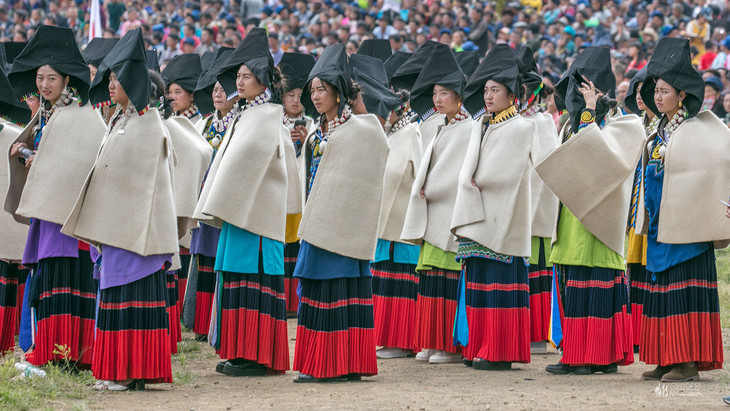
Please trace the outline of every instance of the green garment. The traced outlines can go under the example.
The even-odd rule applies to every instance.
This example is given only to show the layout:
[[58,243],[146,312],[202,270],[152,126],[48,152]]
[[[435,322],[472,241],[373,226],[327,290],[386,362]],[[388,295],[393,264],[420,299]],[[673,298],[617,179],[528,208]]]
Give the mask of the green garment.
[[425,241],[421,249],[416,270],[419,271],[431,270],[437,268],[448,270],[459,271],[461,270],[461,263],[456,261],[456,253],[448,252],[441,249]]
[[605,268],[621,270],[625,270],[625,262],[623,257],[611,250],[586,229],[580,221],[565,207],[561,206],[556,242],[553,246],[549,261],[554,264]]
[[545,259],[546,267],[550,267],[553,265],[549,262],[551,255],[551,238],[540,237],[533,236],[531,239],[531,254],[529,260],[530,265],[539,265],[540,249],[540,244],[542,241],[545,252]]

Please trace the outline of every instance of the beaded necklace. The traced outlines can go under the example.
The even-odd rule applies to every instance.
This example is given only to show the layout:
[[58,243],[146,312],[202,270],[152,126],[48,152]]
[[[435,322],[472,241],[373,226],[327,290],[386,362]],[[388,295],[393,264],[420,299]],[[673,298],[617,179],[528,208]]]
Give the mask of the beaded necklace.
[[[682,106],[664,126],[663,130],[659,128],[657,134],[659,138],[652,151],[651,145],[649,148],[653,155],[657,155],[663,162],[666,152],[666,146],[671,136],[686,118],[686,111]],[[654,142],[650,142],[649,145],[654,144]]]
[[65,107],[71,104],[73,100],[73,97],[67,89],[64,89],[59,98],[52,104],[41,97],[40,112],[40,122],[34,126],[33,131],[35,135],[34,138],[34,150],[37,150],[40,144],[44,127],[49,122],[51,117],[57,108],[61,107]]
[[192,105],[182,112],[179,113],[179,115],[183,116],[189,119],[199,114],[199,111],[196,105],[193,103]]
[[646,119],[647,115],[646,110],[643,114],[643,121],[645,129],[645,132],[647,136],[649,135],[656,130],[658,123],[659,125],[660,118],[657,116],[652,117],[652,119],[647,123]]
[[244,106],[242,110],[243,111],[250,108],[267,103],[271,99],[272,95],[270,91],[266,88],[262,93],[257,96],[252,100],[246,100],[246,104]]
[[235,117],[238,111],[234,106],[226,115],[219,119],[217,110],[214,112],[210,127],[209,127],[206,139],[213,149],[217,149],[222,141],[226,131],[230,123]]
[[388,136],[393,134],[407,125],[410,124],[410,117],[406,115],[408,113],[403,113],[405,114],[398,119],[390,128],[388,132]]
[[547,106],[543,103],[539,103],[541,104],[537,104],[530,106],[527,107],[521,111],[521,115],[524,117],[529,117],[537,113],[543,112],[546,107]]
[[290,117],[286,112],[283,115],[283,123],[287,128],[292,129],[294,126],[295,121],[303,118],[304,116],[303,110],[302,112],[300,112],[298,116],[294,117]]
[[341,115],[328,122],[327,132],[324,131],[322,125],[324,116],[320,117],[319,123],[313,135],[311,159],[310,164],[309,175],[307,185],[307,198],[311,191],[319,165],[327,144],[329,136],[337,127],[347,121],[351,115],[351,111],[350,106],[346,104]]
[[447,121],[446,125],[452,125],[460,121],[462,121],[468,118],[468,114],[462,106],[459,111],[454,116],[454,117]]

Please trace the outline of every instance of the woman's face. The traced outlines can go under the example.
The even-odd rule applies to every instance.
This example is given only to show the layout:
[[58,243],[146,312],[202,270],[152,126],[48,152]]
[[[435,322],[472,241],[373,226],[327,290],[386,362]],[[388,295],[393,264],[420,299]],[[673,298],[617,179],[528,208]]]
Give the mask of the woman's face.
[[364,102],[362,96],[362,92],[359,92],[356,98],[352,103],[352,109],[353,113],[358,115],[363,114],[367,114],[367,110],[364,104]]
[[283,103],[286,114],[291,117],[295,117],[299,115],[302,111],[303,107],[301,103],[302,88],[296,88],[285,93],[283,97]]
[[168,97],[171,102],[171,106],[174,112],[181,112],[187,109],[192,106],[193,102],[193,95],[184,89],[176,83],[172,83],[168,88]]
[[69,81],[68,76],[64,77],[59,73],[48,65],[45,65],[38,68],[36,76],[36,85],[42,97],[46,100],[55,103],[60,97],[63,90]]
[[216,82],[212,92],[212,96],[214,108],[220,112],[222,116],[226,114],[230,111],[237,100],[236,98],[229,100],[227,98],[226,92],[219,82]]
[[259,95],[264,92],[265,88],[251,71],[245,64],[242,64],[239,69],[237,74],[236,85],[238,91],[239,97],[248,100],[252,100]]
[[730,113],[730,93],[728,94],[726,94],[723,99],[723,106],[726,112]]
[[679,102],[682,100],[684,92],[679,92],[665,81],[661,79],[657,80],[654,96],[655,103],[660,113],[665,114],[672,115],[679,109]]
[[337,98],[337,94],[333,87],[318,78],[314,78],[310,84],[310,95],[314,106],[318,113],[322,114],[334,111],[338,108]]
[[514,97],[508,90],[506,86],[498,82],[490,80],[485,84],[484,91],[484,100],[486,104],[487,111],[493,114],[497,114],[510,107],[514,101]]
[[636,95],[636,100],[637,106],[640,111],[643,111],[647,109],[646,105],[644,103],[640,93],[641,88],[643,83],[639,83],[637,86]]
[[116,74],[112,72],[109,76],[108,86],[110,97],[113,103],[117,104],[124,108],[126,108],[129,103],[129,98],[124,90],[122,86],[117,78]]
[[31,118],[33,118],[39,109],[40,101],[38,97],[34,95],[28,97],[25,101],[31,111]]
[[355,43],[353,42],[348,42],[346,45],[346,51],[347,55],[351,55],[356,53],[357,51],[357,47]]
[[439,85],[435,85],[433,91],[433,102],[436,109],[439,113],[447,115],[450,118],[454,116],[460,109],[460,99],[456,92],[448,88]]
[[97,67],[94,66],[90,64],[88,65],[90,72],[90,79],[93,83],[93,81],[98,70]]

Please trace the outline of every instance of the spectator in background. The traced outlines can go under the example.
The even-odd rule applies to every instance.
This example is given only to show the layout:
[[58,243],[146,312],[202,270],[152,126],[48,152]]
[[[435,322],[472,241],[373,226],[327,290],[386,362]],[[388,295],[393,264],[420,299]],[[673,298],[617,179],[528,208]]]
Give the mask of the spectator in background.
[[175,34],[169,33],[165,42],[165,48],[160,52],[158,61],[160,66],[161,71],[163,68],[163,62],[172,60],[176,56],[183,54],[183,53],[179,46],[179,37]]
[[214,37],[215,33],[213,29],[209,27],[204,27],[201,32],[201,36],[200,38],[201,44],[196,48],[195,52],[201,56],[207,52],[215,52],[220,46],[214,42]]
[[376,39],[388,39],[392,35],[398,34],[398,32],[391,24],[389,18],[384,15],[378,20],[378,26],[371,31]]
[[142,21],[138,19],[138,10],[134,8],[130,8],[127,12],[126,20],[121,24],[120,29],[120,36],[124,37],[123,36],[129,31],[142,26]]
[[628,55],[630,60],[628,65],[625,72],[632,70],[640,70],[648,63],[644,55],[644,49],[640,43],[632,43],[628,50]]
[[623,79],[617,86],[615,92],[615,96],[620,108],[624,111],[624,101],[629,89],[629,85],[630,83],[628,79]]
[[183,25],[183,32],[181,38],[184,40],[191,39],[196,49],[200,44],[201,42],[199,37],[195,33],[196,29],[194,24],[187,23]]
[[190,54],[195,53],[196,48],[195,41],[191,38],[187,38],[183,40],[182,47],[182,53],[185,54]]
[[714,109],[719,96],[723,90],[723,85],[721,80],[716,76],[711,76],[704,79],[705,88],[704,98],[701,110],[712,110]]
[[717,46],[714,41],[710,40],[705,43],[705,54],[701,55],[699,65],[698,67],[701,72],[705,70],[710,69],[717,55]]
[[275,67],[276,65],[277,67],[284,53],[284,51],[280,48],[278,36],[272,33],[268,35],[268,44],[269,50],[273,58]]
[[720,50],[716,56],[712,63],[711,68],[716,69],[723,68],[727,69],[730,68],[728,65],[728,55],[730,55],[730,34],[723,41],[720,45]]
[[686,28],[686,35],[690,41],[690,46],[697,49],[697,54],[693,55],[692,64],[699,65],[699,59],[705,52],[705,43],[710,40],[711,28],[709,23],[712,19],[712,10],[708,7],[702,8],[702,9],[694,20],[690,21]]

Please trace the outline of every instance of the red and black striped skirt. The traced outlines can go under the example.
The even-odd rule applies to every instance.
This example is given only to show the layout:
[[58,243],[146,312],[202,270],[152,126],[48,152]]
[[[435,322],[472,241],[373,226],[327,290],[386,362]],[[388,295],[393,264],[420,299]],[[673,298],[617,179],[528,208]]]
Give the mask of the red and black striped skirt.
[[702,254],[660,273],[649,273],[651,282],[644,301],[642,329],[640,347],[640,360],[646,363],[664,366],[688,362],[696,362],[699,370],[704,371],[722,368],[723,358],[723,348],[714,250],[710,249]]
[[121,381],[131,379],[143,379],[150,383],[172,383],[171,356],[171,349],[169,331],[169,317],[166,310],[168,305],[167,274],[161,270],[129,284],[101,290],[92,369],[94,377],[101,380]]
[[180,256],[181,268],[177,272],[176,280],[177,298],[176,303],[179,317],[183,309],[183,305],[187,284],[188,273],[190,268],[191,256],[188,249],[181,247],[180,250]]
[[219,312],[220,341],[216,351],[222,359],[243,359],[256,362],[267,367],[270,374],[281,374],[289,369],[289,349],[287,333],[287,323],[283,276],[263,274],[262,258],[260,255],[259,274],[244,274],[229,272],[221,272],[223,285],[220,297],[221,308]]
[[453,332],[456,309],[456,301],[460,271],[436,269],[420,271],[414,333],[414,345],[419,349],[433,349],[446,351],[452,353],[461,352],[461,348],[453,345]]
[[193,330],[195,334],[203,335],[207,335],[209,331],[213,301],[216,283],[215,261],[215,257],[207,257],[203,255],[195,255],[194,257],[198,259],[198,268],[197,285],[195,297],[195,321]]
[[288,243],[284,245],[284,281],[287,311],[290,312],[298,312],[299,300],[297,295],[298,279],[293,277],[300,247],[300,242]]
[[396,263],[391,260],[387,260],[371,264],[372,276],[375,341],[376,346],[400,348],[414,351],[418,349],[414,342],[414,325],[413,318],[415,318],[419,278],[415,270],[416,266],[412,264]]
[[561,362],[570,365],[606,365],[616,363],[620,365],[628,365],[634,362],[632,331],[629,312],[628,292],[624,272],[616,269],[566,265],[559,267],[566,281],[565,288],[563,335],[563,355]]
[[633,344],[637,346],[640,345],[643,316],[643,305],[651,283],[650,277],[644,265],[636,263],[634,264],[628,264],[628,274],[630,287],[629,290],[629,295],[631,306],[631,318],[633,338]]
[[546,341],[548,337],[550,318],[552,279],[553,273],[552,266],[547,264],[548,256],[543,242],[541,238],[540,241],[538,264],[532,264],[529,268],[529,290],[530,332],[530,342],[539,342]]
[[176,354],[178,351],[177,343],[182,341],[181,332],[180,312],[178,309],[178,283],[177,272],[168,272],[166,276],[167,296],[167,311],[169,319],[169,334],[172,354]]
[[470,257],[465,261],[466,293],[466,312],[469,329],[469,342],[463,349],[464,358],[471,360],[478,358],[492,362],[530,362],[530,297],[528,279],[528,268],[522,258],[513,257],[512,262],[507,263],[484,258]]
[[14,337],[16,333],[18,318],[17,308],[18,276],[18,264],[10,263],[4,261],[0,261],[0,356],[9,351],[12,351],[15,345]]
[[67,359],[82,364],[91,364],[94,344],[94,331],[96,312],[96,296],[99,282],[93,279],[93,265],[90,258],[89,251],[79,250],[79,257],[57,257],[42,259],[38,264],[32,280],[30,302],[35,309],[36,328],[33,351],[26,353],[26,360],[35,366],[43,365],[49,362]]
[[373,310],[372,277],[356,277],[325,280],[316,280],[300,278],[301,292],[301,302],[298,314],[298,321],[293,369],[316,378],[332,378],[350,374],[368,376],[377,375],[377,366]]
[[16,297],[17,295],[16,312],[17,313],[16,322],[15,335],[19,335],[20,325],[20,321],[24,302],[24,298],[27,280],[31,270],[27,267],[19,264],[17,272],[18,280],[17,290]]

